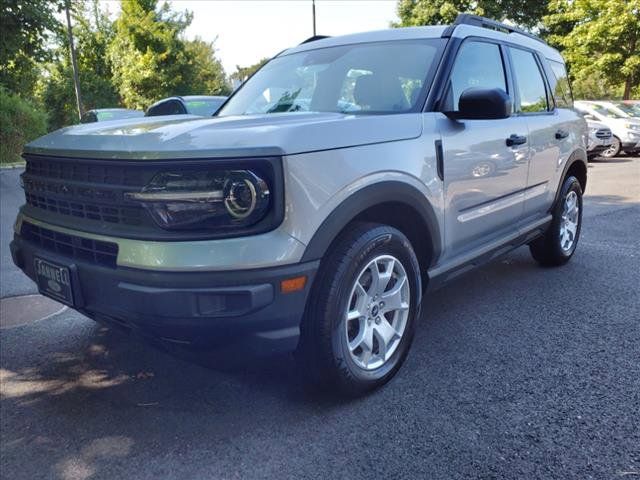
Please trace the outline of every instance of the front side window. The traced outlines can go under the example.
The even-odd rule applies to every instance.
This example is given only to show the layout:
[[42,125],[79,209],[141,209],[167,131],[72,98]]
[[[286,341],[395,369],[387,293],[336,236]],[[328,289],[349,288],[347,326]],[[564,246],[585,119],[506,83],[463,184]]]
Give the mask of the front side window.
[[442,41],[437,39],[358,44],[330,47],[284,55],[271,60],[245,83],[219,112],[218,116],[300,112],[400,113],[417,109],[421,91],[431,79]]
[[525,113],[532,113],[548,111],[547,95],[544,80],[538,64],[533,53],[516,48],[510,48],[515,78],[520,97],[520,104],[519,111]]
[[568,77],[566,69],[564,64],[560,62],[550,60],[549,63],[550,64],[555,77],[556,83],[553,89],[557,107],[562,108],[572,108],[573,102]]
[[493,43],[468,41],[461,46],[455,61],[451,74],[442,110],[447,111],[457,111],[460,95],[469,88],[499,88],[507,92],[506,80],[502,57],[499,46]]

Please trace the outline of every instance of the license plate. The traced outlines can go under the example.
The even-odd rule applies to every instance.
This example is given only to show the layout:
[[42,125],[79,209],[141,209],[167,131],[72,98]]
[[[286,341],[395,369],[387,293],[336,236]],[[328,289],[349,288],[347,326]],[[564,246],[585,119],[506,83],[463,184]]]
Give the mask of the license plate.
[[63,266],[35,257],[34,262],[35,272],[38,286],[40,293],[51,298],[68,305],[73,306],[74,302],[70,271],[68,267]]

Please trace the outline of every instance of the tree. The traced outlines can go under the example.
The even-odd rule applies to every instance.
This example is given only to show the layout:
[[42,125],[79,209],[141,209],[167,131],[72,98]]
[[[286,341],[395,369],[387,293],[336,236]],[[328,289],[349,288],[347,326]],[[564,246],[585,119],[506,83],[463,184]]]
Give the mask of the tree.
[[185,74],[185,94],[229,95],[231,90],[221,63],[215,56],[215,49],[213,43],[204,41],[198,37],[193,40],[185,42],[186,55],[189,60],[189,64]]
[[145,108],[160,98],[177,94],[184,84],[182,67],[186,60],[179,37],[191,20],[190,16],[171,13],[166,2],[161,9],[156,10],[156,0],[123,0],[121,4],[121,12],[115,24],[115,37],[109,48],[109,57],[113,66],[113,81],[125,105],[130,108]]
[[602,96],[617,96],[621,94],[624,99],[630,99],[633,93],[640,96],[640,0],[628,0],[624,2],[617,0],[551,0],[549,4],[549,15],[544,17],[547,41],[561,50],[570,67],[570,74],[573,80],[576,96],[588,98],[598,98]]
[[27,2],[19,0],[3,0],[0,9],[0,23],[2,27],[2,33],[0,37],[0,84],[10,91],[26,96],[31,94],[39,73],[37,64],[51,58],[47,43],[56,33],[60,31],[61,25],[54,15],[64,7],[64,0],[31,0]]
[[[97,0],[88,3],[78,2],[72,5],[74,32],[79,73],[85,109],[115,107],[120,105],[120,98],[111,80],[112,70],[107,54],[108,47],[112,41],[114,34],[113,22],[109,18],[108,14],[100,9]],[[37,90],[41,103],[50,111],[49,120],[50,130],[77,122],[77,117],[68,44],[62,32],[58,39],[59,47],[52,51],[54,61],[45,64],[46,75],[41,78]]]
[[531,28],[537,27],[546,11],[546,2],[537,0],[398,0],[397,12],[401,22],[393,26],[415,26],[441,24],[449,24],[454,21],[458,13],[471,13],[502,21],[508,20],[522,27]]
[[113,68],[113,82],[125,105],[131,108],[145,108],[158,99],[172,95],[228,93],[229,89],[220,63],[215,57],[215,51],[212,44],[199,39],[188,41],[184,39],[184,32],[192,20],[192,15],[188,12],[177,13],[172,11],[166,2],[158,9],[156,0],[123,0],[120,15],[115,24],[115,37],[109,48],[109,55]]
[[238,64],[236,67],[236,71],[230,75],[231,80],[235,80],[241,82],[245,81],[259,69],[271,59],[268,58],[264,58],[252,65],[247,67],[240,67]]

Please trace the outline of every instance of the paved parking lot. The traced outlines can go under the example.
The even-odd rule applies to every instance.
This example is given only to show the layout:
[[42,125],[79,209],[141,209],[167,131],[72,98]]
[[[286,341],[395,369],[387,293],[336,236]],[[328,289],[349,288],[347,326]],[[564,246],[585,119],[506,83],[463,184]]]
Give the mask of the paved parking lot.
[[[572,263],[561,269],[543,269],[535,265],[525,247],[427,297],[413,349],[399,375],[383,389],[367,397],[349,401],[303,390],[291,358],[283,357],[223,372],[207,354],[176,351],[166,352],[98,325],[69,309],[41,321],[7,322],[0,332],[0,473],[6,479],[181,478],[327,478],[640,479],[640,159],[621,158],[590,164],[582,239]],[[17,170],[1,170],[1,295],[5,297],[35,293],[33,285],[11,265],[8,250],[12,222],[22,194],[17,187]]]

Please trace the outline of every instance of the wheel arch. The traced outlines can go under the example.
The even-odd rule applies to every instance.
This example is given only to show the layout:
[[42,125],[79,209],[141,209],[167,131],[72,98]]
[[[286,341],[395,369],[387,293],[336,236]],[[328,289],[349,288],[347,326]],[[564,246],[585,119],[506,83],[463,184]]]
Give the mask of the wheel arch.
[[578,180],[581,186],[583,192],[585,192],[587,184],[587,173],[588,163],[586,151],[577,148],[569,157],[566,163],[556,189],[556,192],[554,201],[554,205],[558,198],[564,181],[569,175],[575,176]]
[[[369,185],[357,191],[337,206],[316,231],[308,244],[301,261],[308,261],[321,259],[344,230],[351,224],[358,221],[368,221],[386,224],[394,227],[403,232],[411,242],[419,261],[425,286],[426,286],[426,272],[441,252],[441,241],[440,230],[435,211],[425,195],[415,187],[400,181],[384,181]],[[399,209],[403,211],[402,215],[397,214]]]

